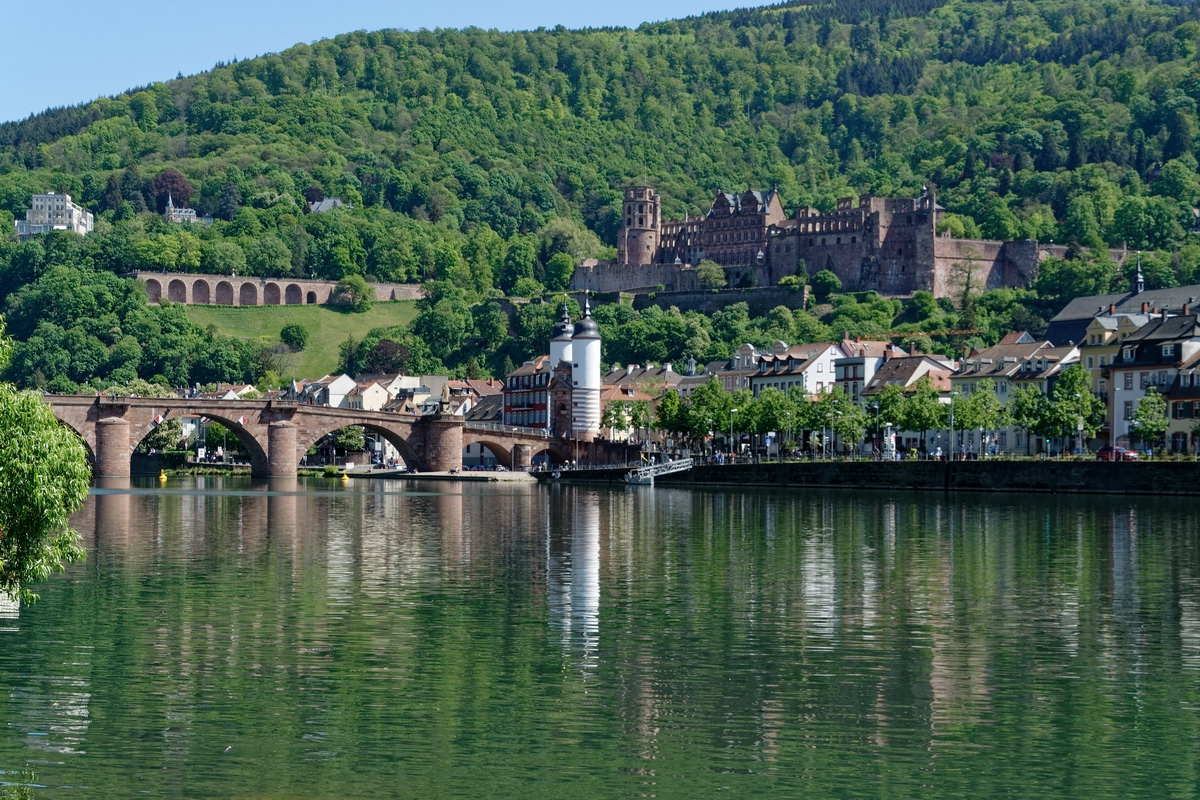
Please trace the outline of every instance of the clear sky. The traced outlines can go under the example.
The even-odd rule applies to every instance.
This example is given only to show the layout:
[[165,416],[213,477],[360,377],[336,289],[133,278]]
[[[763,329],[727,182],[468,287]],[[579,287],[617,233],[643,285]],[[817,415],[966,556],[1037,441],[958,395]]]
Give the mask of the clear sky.
[[679,18],[711,11],[759,4],[729,0],[602,0],[594,3],[575,0],[519,0],[513,3],[461,0],[454,2],[415,2],[411,0],[203,0],[179,3],[144,0],[117,0],[111,3],[71,3],[54,5],[32,2],[7,2],[0,18],[0,73],[5,79],[0,94],[0,122],[16,120],[51,107],[73,105],[151,83],[205,71],[217,62],[248,58],[356,30],[481,27],[485,29],[522,30],[563,25],[569,28],[621,26],[634,27],[644,22]]

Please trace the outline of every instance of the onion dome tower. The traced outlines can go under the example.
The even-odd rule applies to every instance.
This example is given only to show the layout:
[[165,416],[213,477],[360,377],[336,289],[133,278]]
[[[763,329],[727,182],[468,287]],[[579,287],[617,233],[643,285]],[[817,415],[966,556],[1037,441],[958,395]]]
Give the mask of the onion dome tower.
[[560,321],[554,326],[550,343],[550,362],[549,366],[552,371],[563,361],[572,363],[572,333],[573,329],[566,305],[564,304]]
[[590,317],[590,301],[585,301],[584,315],[575,325],[571,344],[573,361],[572,378],[572,421],[573,437],[578,440],[591,441],[598,435],[600,429],[601,359],[601,336],[597,323]]

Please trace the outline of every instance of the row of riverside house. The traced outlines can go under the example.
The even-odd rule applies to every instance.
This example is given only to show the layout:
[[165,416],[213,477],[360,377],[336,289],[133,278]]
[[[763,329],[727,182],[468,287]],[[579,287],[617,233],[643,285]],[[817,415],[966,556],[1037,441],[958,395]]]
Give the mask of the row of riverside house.
[[[602,378],[602,403],[645,401],[653,405],[669,390],[686,397],[714,376],[728,392],[748,388],[756,397],[763,388],[796,389],[816,399],[822,392],[839,389],[866,410],[874,397],[890,383],[910,392],[927,377],[945,404],[976,391],[982,381],[990,379],[1001,403],[1007,405],[1020,387],[1032,386],[1048,397],[1063,370],[1078,363],[1090,372],[1092,391],[1105,403],[1106,420],[1093,440],[1074,444],[1094,450],[1106,445],[1126,446],[1141,445],[1130,433],[1135,411],[1152,387],[1166,399],[1169,421],[1166,443],[1169,452],[1200,452],[1200,316],[1195,312],[1200,285],[1146,291],[1140,271],[1128,292],[1077,298],[1052,319],[1044,338],[1038,339],[1023,331],[1009,332],[997,345],[973,351],[956,360],[933,354],[909,353],[889,342],[852,339],[796,345],[778,342],[763,350],[744,343],[727,360],[701,365],[691,358],[681,372],[670,365],[628,365],[612,369]],[[952,443],[949,432],[931,432],[923,442],[928,451],[987,453],[1044,453],[1052,444],[1011,424],[986,430],[963,430]],[[531,360],[507,378],[505,393],[543,391],[547,409],[553,405],[546,387],[551,371],[548,356]],[[894,448],[903,453],[921,447],[923,432],[896,431]],[[629,427],[605,427],[601,437],[615,439],[632,436]],[[547,413],[530,426],[554,427]]]

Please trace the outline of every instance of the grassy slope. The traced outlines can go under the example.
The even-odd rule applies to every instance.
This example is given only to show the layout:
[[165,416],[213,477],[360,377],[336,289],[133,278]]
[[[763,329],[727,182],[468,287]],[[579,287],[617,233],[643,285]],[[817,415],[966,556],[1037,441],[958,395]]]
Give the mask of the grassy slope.
[[309,343],[305,350],[294,355],[290,371],[294,377],[317,378],[336,370],[339,358],[338,346],[350,335],[360,338],[371,328],[411,324],[417,313],[415,301],[376,302],[367,312],[359,314],[348,313],[325,306],[312,305],[300,306],[243,307],[187,306],[187,314],[191,320],[202,327],[213,325],[220,334],[249,339],[263,338],[276,342],[284,325],[298,323],[309,331]]

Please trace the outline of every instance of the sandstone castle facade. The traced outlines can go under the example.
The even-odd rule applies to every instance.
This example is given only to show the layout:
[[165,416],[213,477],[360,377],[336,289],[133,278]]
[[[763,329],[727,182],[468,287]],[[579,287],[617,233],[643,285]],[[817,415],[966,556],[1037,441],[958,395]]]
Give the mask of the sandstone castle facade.
[[929,188],[914,198],[882,198],[871,195],[840,199],[835,210],[827,212],[804,206],[788,217],[775,190],[717,193],[705,216],[663,221],[660,197],[651,186],[631,186],[625,190],[617,259],[611,262],[585,261],[576,269],[571,289],[607,292],[693,291],[699,289],[694,266],[703,258],[723,266],[729,287],[774,287],[784,276],[828,270],[838,275],[845,291],[874,290],[887,295],[906,295],[925,289],[939,297],[951,295],[968,279],[977,290],[1028,285],[1036,273],[1038,263],[1048,256],[1065,254],[1065,248],[1029,240],[1008,242],[961,239],[936,234],[943,210]]

